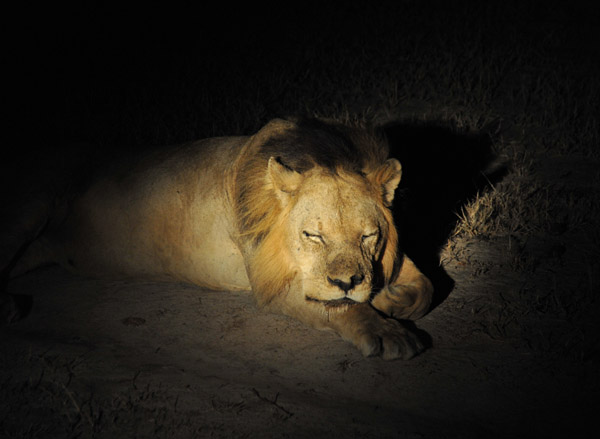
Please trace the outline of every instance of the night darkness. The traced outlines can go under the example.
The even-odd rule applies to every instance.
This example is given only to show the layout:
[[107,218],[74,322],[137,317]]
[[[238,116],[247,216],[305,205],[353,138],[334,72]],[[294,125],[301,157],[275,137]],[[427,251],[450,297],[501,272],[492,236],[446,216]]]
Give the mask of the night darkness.
[[[4,14],[4,146],[0,163],[1,318],[8,312],[3,297],[12,297],[28,315],[0,329],[0,437],[435,437],[550,437],[582,434],[598,412],[600,330],[597,315],[600,310],[600,86],[599,7],[583,2],[400,0],[396,2],[308,2],[270,7],[224,5],[180,10],[174,8],[31,6]],[[432,281],[436,291],[431,312],[410,325],[428,348],[409,361],[366,358],[335,334],[311,329],[293,319],[259,310],[249,293],[212,292],[188,284],[124,278],[89,278],[52,264],[14,278],[10,271],[35,236],[21,231],[55,225],[67,201],[84,192],[96,174],[115,163],[133,163],[150,151],[168,152],[173,145],[208,137],[252,135],[275,117],[323,117],[375,126],[390,142],[390,155],[402,162],[403,174],[393,209],[403,248]],[[48,218],[40,222],[30,207],[43,198],[49,203]]]

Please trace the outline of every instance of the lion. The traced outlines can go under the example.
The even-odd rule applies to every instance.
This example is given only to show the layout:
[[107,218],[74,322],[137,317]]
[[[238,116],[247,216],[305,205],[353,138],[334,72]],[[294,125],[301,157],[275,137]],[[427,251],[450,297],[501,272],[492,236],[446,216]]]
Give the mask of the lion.
[[60,220],[46,218],[48,209],[39,209],[38,222],[30,218],[30,243],[17,262],[5,263],[16,276],[39,264],[41,259],[56,261],[69,269],[92,276],[129,276],[182,281],[215,290],[251,290],[258,304],[265,309],[290,316],[313,327],[333,331],[356,346],[366,356],[409,359],[425,349],[419,337],[407,329],[400,320],[421,318],[431,307],[433,284],[398,247],[398,234],[390,208],[402,173],[399,161],[388,157],[389,149],[386,142],[369,129],[319,119],[289,120],[275,119],[252,136],[212,138],[153,153],[131,166],[124,165],[106,173],[61,210]]

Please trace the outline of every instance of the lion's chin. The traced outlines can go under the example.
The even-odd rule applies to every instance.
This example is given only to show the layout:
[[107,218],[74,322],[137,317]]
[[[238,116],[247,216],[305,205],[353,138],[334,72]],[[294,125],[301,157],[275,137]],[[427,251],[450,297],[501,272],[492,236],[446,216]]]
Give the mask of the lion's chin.
[[328,308],[346,307],[360,303],[347,297],[342,298],[338,299],[328,300],[323,300],[317,299],[307,296],[306,295],[306,300],[312,302],[316,302],[321,304]]

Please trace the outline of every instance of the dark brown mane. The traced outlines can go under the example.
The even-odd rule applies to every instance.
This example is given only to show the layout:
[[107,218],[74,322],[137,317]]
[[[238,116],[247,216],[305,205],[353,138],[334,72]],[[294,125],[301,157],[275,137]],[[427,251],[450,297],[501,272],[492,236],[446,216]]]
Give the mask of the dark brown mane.
[[374,131],[359,127],[354,127],[316,119],[300,119],[295,122],[295,128],[288,130],[284,133],[272,137],[261,147],[259,153],[264,160],[268,160],[272,156],[278,158],[280,162],[299,173],[303,173],[317,165],[334,172],[340,168],[350,172],[364,173],[387,160],[388,152],[387,144],[375,135]]

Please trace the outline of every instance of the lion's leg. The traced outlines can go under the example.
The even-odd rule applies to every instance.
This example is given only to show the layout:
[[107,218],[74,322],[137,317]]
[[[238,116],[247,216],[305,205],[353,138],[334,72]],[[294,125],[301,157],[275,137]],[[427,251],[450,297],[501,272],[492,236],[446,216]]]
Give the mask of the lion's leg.
[[352,343],[366,356],[373,356],[378,355],[387,360],[401,358],[406,360],[411,358],[424,350],[424,346],[416,334],[411,332],[396,320],[383,317],[369,304],[363,303],[350,306],[342,312],[333,311],[334,315],[330,312],[330,322],[334,330],[343,338]]
[[[29,307],[25,305],[31,301],[29,299],[7,293],[7,285],[14,267],[29,245],[27,241],[21,247],[17,247],[13,253],[12,258],[8,256],[8,252],[1,256],[2,262],[2,269],[0,273],[0,327],[9,324],[13,323],[19,320],[27,314]],[[7,246],[5,249],[13,247]]]
[[400,271],[394,282],[392,282],[384,287],[372,300],[372,306],[387,315],[399,319],[406,319],[415,320],[420,318],[427,313],[431,304],[433,295],[433,287],[429,279],[419,271],[410,258],[404,256]]
[[28,203],[13,210],[9,209],[15,217],[6,217],[0,218],[0,229],[3,233],[0,237],[0,326],[12,323],[19,320],[26,315],[31,307],[31,298],[29,297],[11,295],[6,292],[8,281],[17,274],[23,273],[15,267],[22,265],[22,259],[30,247],[43,231],[48,223],[50,203],[40,198],[33,197]]
[[292,300],[288,299],[278,303],[272,303],[270,308],[296,318],[313,327],[323,330],[332,330],[339,334],[343,339],[352,343],[366,356],[380,356],[384,359],[388,360],[400,358],[408,360],[424,350],[424,346],[416,334],[412,333],[399,321],[382,316],[369,303],[360,303],[331,307],[319,302],[313,302],[298,298]]

